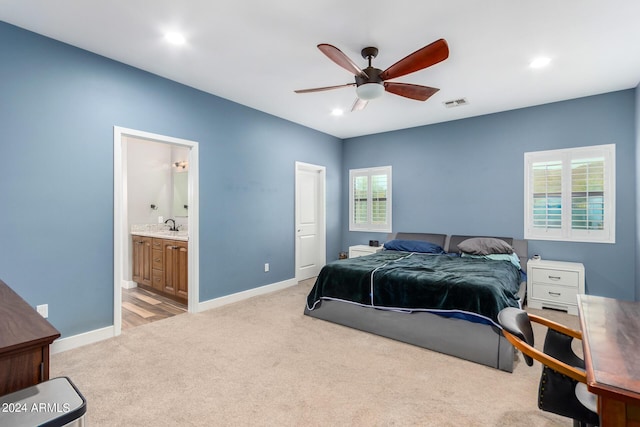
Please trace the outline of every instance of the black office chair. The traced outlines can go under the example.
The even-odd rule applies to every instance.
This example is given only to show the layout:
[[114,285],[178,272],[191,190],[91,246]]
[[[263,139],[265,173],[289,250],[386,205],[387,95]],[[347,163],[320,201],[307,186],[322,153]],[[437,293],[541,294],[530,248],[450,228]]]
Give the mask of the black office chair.
[[[597,397],[588,391],[586,385],[586,375],[584,371],[584,361],[573,352],[571,345],[573,338],[582,339],[582,333],[557,323],[516,308],[509,307],[502,310],[498,316],[498,320],[503,328],[503,334],[514,347],[521,351],[528,366],[533,366],[533,358],[543,364],[543,369],[539,387],[538,407],[542,410],[568,417],[574,419],[574,426],[596,426],[600,423],[597,413]],[[544,325],[548,328],[542,353],[534,347],[534,336],[531,321]]]

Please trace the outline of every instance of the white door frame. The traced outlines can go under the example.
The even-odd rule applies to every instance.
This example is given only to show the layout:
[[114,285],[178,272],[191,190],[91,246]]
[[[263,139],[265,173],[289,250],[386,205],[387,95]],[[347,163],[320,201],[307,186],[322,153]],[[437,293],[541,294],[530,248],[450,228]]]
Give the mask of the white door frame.
[[188,311],[192,313],[197,312],[199,300],[199,171],[199,155],[197,142],[126,128],[114,126],[114,274],[114,336],[120,335],[122,327],[122,284],[124,267],[132,261],[128,249],[129,235],[128,224],[127,181],[127,142],[126,137],[132,137],[189,148],[188,201],[189,210],[188,221],[189,238],[188,243]]
[[297,230],[297,226],[299,222],[299,217],[297,196],[298,182],[298,171],[302,169],[315,171],[319,173],[320,183],[320,187],[317,195],[318,199],[317,202],[319,207],[321,217],[318,223],[318,240],[321,246],[320,251],[321,255],[320,264],[323,265],[326,263],[326,167],[297,161],[295,163],[295,182],[294,195],[295,215],[294,219],[295,251],[295,271],[296,281],[299,281],[298,275],[299,269],[299,250]]

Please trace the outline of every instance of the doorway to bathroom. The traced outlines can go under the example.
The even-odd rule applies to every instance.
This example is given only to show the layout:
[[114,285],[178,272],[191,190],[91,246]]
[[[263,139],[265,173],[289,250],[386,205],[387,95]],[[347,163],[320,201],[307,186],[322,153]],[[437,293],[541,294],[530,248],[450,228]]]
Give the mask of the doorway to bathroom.
[[114,334],[119,335],[123,330],[186,312],[196,312],[199,298],[198,273],[198,146],[196,142],[130,129],[114,127]]

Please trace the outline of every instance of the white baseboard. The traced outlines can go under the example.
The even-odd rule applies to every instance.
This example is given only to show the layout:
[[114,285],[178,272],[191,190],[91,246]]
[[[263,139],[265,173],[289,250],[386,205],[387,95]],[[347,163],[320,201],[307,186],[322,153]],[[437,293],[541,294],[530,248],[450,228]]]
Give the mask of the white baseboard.
[[[295,278],[283,281],[240,292],[199,303],[197,307],[197,312],[208,310],[247,299],[256,296],[265,294],[296,285],[298,282]],[[111,338],[115,336],[114,325],[103,328],[56,340],[50,347],[51,354],[55,354]]]
[[130,289],[135,288],[137,287],[137,283],[133,281],[126,280],[122,280],[121,283],[121,287],[124,289]]
[[59,339],[53,342],[50,348],[51,354],[55,354],[107,339],[114,337],[114,326],[109,326],[104,328],[94,330],[68,337]]
[[255,288],[229,295],[198,303],[197,312],[201,312],[207,310],[223,306],[256,296],[272,292],[296,285],[299,282],[295,279],[289,279],[287,280]]

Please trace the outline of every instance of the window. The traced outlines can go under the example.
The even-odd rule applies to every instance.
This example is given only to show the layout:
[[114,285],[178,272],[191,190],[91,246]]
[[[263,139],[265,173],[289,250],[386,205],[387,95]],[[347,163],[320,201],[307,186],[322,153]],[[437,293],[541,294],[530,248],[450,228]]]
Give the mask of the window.
[[392,204],[391,193],[391,166],[350,170],[349,175],[350,180],[349,207],[350,231],[364,231],[391,232],[392,228],[391,217],[391,208]]
[[537,152],[525,153],[525,239],[531,239],[615,243],[615,144]]

